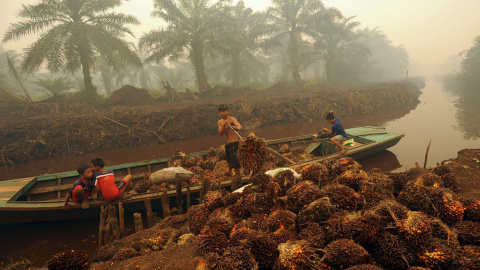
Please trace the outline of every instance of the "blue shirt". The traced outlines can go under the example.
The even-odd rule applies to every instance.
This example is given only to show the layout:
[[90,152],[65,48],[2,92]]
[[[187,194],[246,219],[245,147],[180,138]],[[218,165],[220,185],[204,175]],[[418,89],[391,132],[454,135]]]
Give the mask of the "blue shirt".
[[332,124],[332,133],[335,135],[340,135],[346,138],[348,138],[348,137],[340,121],[337,117],[334,117],[336,121]]
[[71,195],[72,195],[73,191],[74,190],[76,186],[81,185],[85,191],[91,191],[95,186],[96,180],[92,178],[90,182],[91,183],[86,184],[83,182],[81,178],[79,178],[73,185],[73,186],[69,191],[68,193]]

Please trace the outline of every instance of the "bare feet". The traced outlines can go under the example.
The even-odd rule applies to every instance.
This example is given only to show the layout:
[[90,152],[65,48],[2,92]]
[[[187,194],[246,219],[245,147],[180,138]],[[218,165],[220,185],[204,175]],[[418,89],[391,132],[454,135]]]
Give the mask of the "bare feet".
[[86,209],[89,208],[89,205],[86,199],[82,201],[82,209]]

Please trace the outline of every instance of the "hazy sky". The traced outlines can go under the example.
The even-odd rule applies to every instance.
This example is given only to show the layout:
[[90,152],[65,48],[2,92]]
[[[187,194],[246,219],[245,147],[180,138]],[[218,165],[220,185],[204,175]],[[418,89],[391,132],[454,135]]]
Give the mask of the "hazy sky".
[[[328,6],[333,6],[339,9],[346,16],[356,16],[356,20],[362,23],[362,27],[377,27],[391,39],[394,45],[403,44],[410,56],[411,61],[410,74],[424,75],[428,76],[436,72],[449,55],[461,53],[460,52],[471,47],[474,38],[480,35],[480,1],[474,0],[342,0],[329,0],[323,2]],[[161,26],[161,20],[149,17],[153,6],[152,0],[129,0],[118,11],[134,15],[141,21],[142,25],[132,27],[138,39],[143,33]],[[10,24],[17,21],[16,15],[20,9],[22,4],[34,4],[39,0],[0,0],[0,36],[2,37]],[[12,49],[19,50],[27,46],[34,41],[35,37],[25,37],[17,42],[11,41],[1,45],[6,49]],[[245,4],[255,10],[260,11],[271,5],[270,0],[244,0]],[[132,41],[137,41],[133,38],[128,39]]]

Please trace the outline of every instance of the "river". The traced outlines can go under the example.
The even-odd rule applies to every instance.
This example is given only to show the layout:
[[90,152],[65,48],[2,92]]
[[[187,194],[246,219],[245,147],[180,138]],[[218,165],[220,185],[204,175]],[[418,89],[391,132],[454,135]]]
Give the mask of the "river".
[[[444,160],[456,157],[458,151],[465,148],[480,148],[480,140],[467,140],[458,127],[456,116],[456,109],[454,104],[456,97],[442,90],[442,85],[432,79],[428,79],[420,97],[421,103],[413,110],[409,112],[391,112],[373,115],[341,119],[345,128],[350,128],[368,125],[376,125],[404,133],[405,137],[395,146],[386,151],[359,161],[367,171],[373,168],[379,168],[385,171],[404,171],[415,166],[415,162],[423,165],[427,146],[431,140],[427,166],[432,167]],[[7,262],[11,259],[16,260],[24,258],[30,259],[36,266],[42,266],[54,254],[67,250],[83,250],[89,253],[93,252],[97,246],[98,219],[90,220],[18,225],[0,226],[0,262]],[[6,168],[0,168],[0,180],[25,177],[42,174],[74,170],[80,163],[87,163],[92,159],[98,156],[104,158],[107,165],[127,163],[142,160],[156,159],[169,156],[177,150],[181,150],[185,152],[195,152],[217,147],[222,144],[224,139],[217,136],[211,136],[192,140],[174,142],[162,145],[154,145],[146,147],[125,148],[102,152],[90,153],[75,157],[56,158],[33,161],[28,163]],[[251,131],[267,139],[272,139],[314,133],[318,132],[324,124],[324,120],[317,121],[279,124],[243,132],[243,136]],[[128,223],[127,228],[131,229],[133,225]],[[386,119],[395,119],[386,122]]]

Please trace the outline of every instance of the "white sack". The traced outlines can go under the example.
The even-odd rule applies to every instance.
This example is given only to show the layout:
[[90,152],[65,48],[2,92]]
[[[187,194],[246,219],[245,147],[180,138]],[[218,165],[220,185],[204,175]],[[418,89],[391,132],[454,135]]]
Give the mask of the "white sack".
[[155,172],[150,175],[150,180],[152,184],[160,184],[165,182],[176,183],[177,179],[180,181],[187,181],[193,177],[194,175],[192,172],[181,167],[170,167]]

